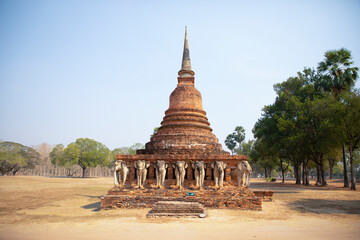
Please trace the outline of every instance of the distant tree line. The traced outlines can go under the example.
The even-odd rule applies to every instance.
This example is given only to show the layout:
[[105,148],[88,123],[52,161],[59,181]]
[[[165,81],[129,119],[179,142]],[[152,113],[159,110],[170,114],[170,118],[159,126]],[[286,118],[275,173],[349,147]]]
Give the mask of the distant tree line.
[[273,85],[277,95],[274,103],[264,107],[261,118],[257,121],[253,129],[255,140],[243,144],[237,140],[239,135],[236,131],[228,136],[225,142],[230,150],[248,154],[252,163],[264,170],[265,177],[271,177],[274,169],[281,175],[284,182],[286,172],[292,171],[296,180],[296,184],[309,185],[309,175],[316,175],[316,185],[327,186],[326,173],[329,169],[329,177],[333,178],[334,168],[338,171],[341,166],[344,180],[344,187],[349,187],[349,180],[348,175],[350,175],[350,189],[356,190],[356,170],[359,175],[360,119],[360,91],[354,87],[358,76],[358,68],[353,65],[350,51],[345,49],[326,51],[324,61],[319,63],[317,69],[307,68],[281,83]]
[[115,154],[135,154],[137,149],[145,148],[143,144],[137,143],[129,147],[116,148],[111,151],[103,144],[92,139],[84,138],[78,138],[75,142],[71,143],[66,147],[62,144],[52,145],[45,143],[30,147],[25,146],[19,143],[9,142],[4,141],[0,143],[0,175],[24,175],[47,176],[82,177],[102,177],[113,176],[112,168],[115,161]]

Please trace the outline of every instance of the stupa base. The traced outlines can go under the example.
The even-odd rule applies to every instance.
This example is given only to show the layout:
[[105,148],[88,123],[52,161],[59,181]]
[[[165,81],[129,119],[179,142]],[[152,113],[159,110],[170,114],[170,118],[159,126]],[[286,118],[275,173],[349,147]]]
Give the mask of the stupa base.
[[262,211],[262,200],[256,196],[253,191],[246,187],[240,187],[228,184],[217,190],[214,186],[206,186],[201,190],[191,185],[186,183],[184,189],[177,189],[174,181],[169,180],[168,179],[164,189],[159,189],[155,188],[154,184],[148,184],[147,189],[134,189],[133,186],[127,186],[124,188],[114,187],[108,191],[108,194],[101,197],[101,209],[132,208],[151,208],[160,201],[198,202],[206,208],[213,209],[235,209],[257,211]]

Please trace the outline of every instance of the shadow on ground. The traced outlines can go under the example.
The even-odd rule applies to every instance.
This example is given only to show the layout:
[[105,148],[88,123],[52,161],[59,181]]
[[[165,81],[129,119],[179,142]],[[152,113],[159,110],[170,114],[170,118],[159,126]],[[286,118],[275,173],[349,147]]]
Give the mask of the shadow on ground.
[[330,191],[328,190],[335,191],[340,191],[348,189],[349,188],[337,187],[331,185],[325,186],[320,186],[310,185],[308,186],[299,184],[291,183],[279,183],[277,182],[275,183],[259,182],[255,182],[251,184],[249,188],[253,190],[280,190],[288,190],[288,188],[296,188],[296,191],[312,190],[313,191]]
[[360,200],[335,200],[315,199],[303,199],[292,202],[288,204],[290,208],[296,211],[303,213],[329,214],[360,214]]
[[85,197],[92,198],[100,199],[101,196],[95,195],[96,196],[92,195],[86,195],[76,194],[77,196],[81,196]]
[[100,205],[101,204],[100,201],[98,202],[93,203],[86,205],[82,206],[82,208],[92,210],[90,211],[96,212],[101,210]]
[[[99,211],[101,210],[100,206],[101,204],[100,200],[99,202],[92,203],[87,205],[82,206],[82,208],[92,210],[94,212]],[[89,198],[96,199],[100,199],[100,196],[86,195],[79,195],[78,193],[78,196],[88,197]]]

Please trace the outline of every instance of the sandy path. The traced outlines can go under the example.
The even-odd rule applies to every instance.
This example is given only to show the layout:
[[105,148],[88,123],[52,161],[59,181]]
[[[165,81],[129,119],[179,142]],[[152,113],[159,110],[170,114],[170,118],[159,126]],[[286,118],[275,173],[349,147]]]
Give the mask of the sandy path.
[[279,184],[265,183],[258,181],[253,184],[251,188],[260,189],[275,189],[275,202],[263,202],[263,212],[250,212],[234,210],[209,210],[209,216],[204,219],[191,218],[171,219],[148,219],[144,216],[150,209],[98,211],[99,203],[98,196],[104,194],[112,185],[112,180],[108,178],[92,179],[78,179],[31,177],[0,177],[0,239],[150,239],[281,239],[358,239],[360,232],[360,192],[353,192],[338,187],[335,180],[328,188],[304,187],[291,184]]

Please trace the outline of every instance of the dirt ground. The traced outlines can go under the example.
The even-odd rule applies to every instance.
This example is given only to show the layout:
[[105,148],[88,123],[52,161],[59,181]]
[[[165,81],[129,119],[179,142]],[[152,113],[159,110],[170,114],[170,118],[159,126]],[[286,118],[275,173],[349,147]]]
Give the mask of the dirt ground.
[[329,187],[301,186],[296,186],[293,181],[284,184],[278,183],[267,183],[262,179],[252,179],[251,189],[258,190],[275,190],[274,202],[263,202],[263,211],[259,212],[232,210],[208,210],[208,217],[203,219],[195,218],[145,218],[146,214],[151,209],[123,210],[114,210],[100,211],[100,196],[105,194],[113,185],[111,178],[94,178],[90,179],[43,177],[6,176],[0,178],[0,239],[128,239],[169,239],[173,240],[182,239],[330,239],[359,239],[360,233],[360,191],[352,191],[342,188],[342,182],[334,180],[330,181]]

